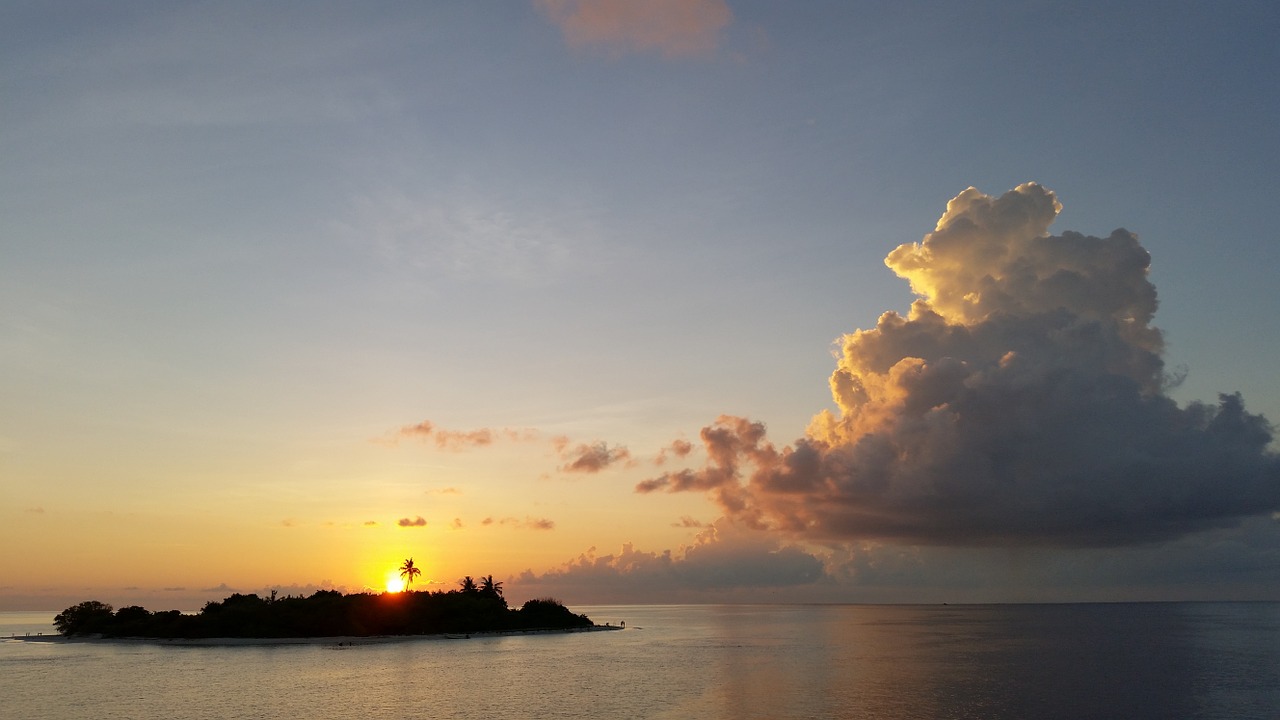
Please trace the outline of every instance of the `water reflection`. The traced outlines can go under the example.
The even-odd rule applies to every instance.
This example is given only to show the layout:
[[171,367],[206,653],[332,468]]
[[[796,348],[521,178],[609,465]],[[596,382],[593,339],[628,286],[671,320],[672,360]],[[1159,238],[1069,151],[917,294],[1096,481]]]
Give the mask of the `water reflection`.
[[1280,706],[1278,664],[1280,618],[1274,605],[1117,604],[1107,605],[976,606],[792,606],[680,608],[686,635],[671,656],[690,662],[685,671],[703,677],[705,691],[669,716],[744,718],[788,717],[929,718],[1068,718],[1273,717]]
[[305,714],[333,718],[865,718],[871,720],[982,718],[1280,718],[1280,604],[1125,604],[1121,605],[967,606],[650,606],[575,608],[603,621],[628,621],[624,632],[407,642],[388,645],[189,648],[147,645],[0,643],[0,691],[12,716],[35,719],[77,717],[166,718],[271,717]]

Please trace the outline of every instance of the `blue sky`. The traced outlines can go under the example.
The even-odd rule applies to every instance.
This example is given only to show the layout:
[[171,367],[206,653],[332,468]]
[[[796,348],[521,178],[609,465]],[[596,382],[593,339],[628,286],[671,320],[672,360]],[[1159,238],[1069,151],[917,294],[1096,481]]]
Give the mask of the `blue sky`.
[[[0,563],[11,597],[69,593],[51,569],[81,531],[115,538],[126,555],[184,527],[281,543],[280,557],[248,572],[215,560],[207,584],[367,583],[361,571],[287,566],[330,525],[380,523],[378,541],[324,541],[366,549],[342,560],[361,567],[421,546],[441,547],[440,574],[540,575],[594,547],[602,555],[631,542],[647,553],[701,546],[719,511],[698,495],[637,496],[632,488],[654,470],[630,467],[565,481],[563,456],[539,444],[455,453],[386,439],[425,419],[445,429],[520,428],[650,455],[727,414],[764,422],[780,444],[802,436],[813,414],[830,408],[834,342],[892,310],[905,314],[915,295],[883,262],[890,250],[930,233],[951,199],[971,185],[994,197],[1029,181],[1053,190],[1063,209],[1051,229],[1104,237],[1123,226],[1149,251],[1168,370],[1188,372],[1171,397],[1181,403],[1239,391],[1249,412],[1280,418],[1274,363],[1280,331],[1272,233],[1280,103],[1277,11],[1269,3],[691,3],[706,13],[672,19],[673,4],[596,2],[363,3],[6,3],[0,14],[0,441],[6,543],[50,549]],[[475,528],[485,518],[516,517],[526,530],[553,518],[555,531],[462,542],[395,528],[399,516]],[[1265,555],[1249,550],[1254,595],[1280,572],[1274,528]],[[130,587],[197,586],[206,579],[120,569]],[[488,568],[449,564],[471,546]],[[589,9],[620,24],[573,26]],[[114,556],[102,549],[83,560],[111,568]],[[842,584],[829,597],[859,598]],[[109,571],[88,587],[113,587]]]

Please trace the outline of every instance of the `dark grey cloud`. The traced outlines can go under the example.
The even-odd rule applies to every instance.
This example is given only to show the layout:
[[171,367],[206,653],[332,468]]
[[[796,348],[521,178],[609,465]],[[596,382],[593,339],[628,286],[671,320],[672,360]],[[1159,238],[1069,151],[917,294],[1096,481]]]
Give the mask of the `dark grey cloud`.
[[427,521],[421,516],[417,516],[414,518],[404,517],[399,519],[396,524],[400,527],[423,527],[427,525]]
[[1150,257],[1133,233],[1119,229],[1106,238],[1046,233],[1061,207],[1051,192],[1028,183],[996,199],[970,188],[950,202],[935,231],[890,253],[886,262],[919,296],[906,317],[887,311],[873,328],[845,335],[830,385],[838,411],[818,414],[805,436],[781,449],[768,441],[763,424],[724,415],[700,432],[707,457],[705,466],[671,471],[638,484],[638,492],[706,492],[738,522],[813,542],[884,540],[924,545],[1110,547],[1170,540],[1280,510],[1280,458],[1269,450],[1273,430],[1265,418],[1248,412],[1240,395],[1222,394],[1217,403],[1180,406],[1169,397],[1161,331],[1151,324],[1156,308],[1156,290],[1147,277]]

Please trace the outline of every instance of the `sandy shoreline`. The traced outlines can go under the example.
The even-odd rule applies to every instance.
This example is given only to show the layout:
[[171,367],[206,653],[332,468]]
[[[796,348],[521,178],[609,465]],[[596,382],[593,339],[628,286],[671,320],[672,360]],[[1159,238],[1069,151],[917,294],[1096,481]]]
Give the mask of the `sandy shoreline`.
[[408,642],[455,640],[526,635],[560,634],[618,630],[624,629],[618,626],[606,625],[581,628],[499,631],[459,634],[352,636],[265,638],[149,638],[135,637],[105,638],[96,636],[84,637],[65,637],[57,634],[12,636],[3,639],[39,643],[91,643],[146,644],[183,647],[226,646],[330,645],[337,647]]

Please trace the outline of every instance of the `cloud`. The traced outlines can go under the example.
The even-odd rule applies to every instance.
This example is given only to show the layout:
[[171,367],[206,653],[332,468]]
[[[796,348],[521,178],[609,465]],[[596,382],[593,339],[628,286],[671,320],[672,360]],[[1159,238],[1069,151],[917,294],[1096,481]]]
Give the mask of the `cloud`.
[[693,451],[693,444],[686,440],[680,439],[676,439],[666,447],[660,450],[652,462],[658,466],[664,465],[667,461],[669,455],[682,459],[688,456]]
[[624,447],[609,448],[603,441],[592,444],[580,444],[571,450],[565,449],[565,443],[559,442],[564,438],[556,438],[557,446],[563,456],[568,461],[560,469],[565,472],[588,473],[592,474],[597,473],[615,463],[622,462],[629,462],[631,457],[629,451]]
[[455,530],[461,529],[465,526],[460,518],[454,518],[451,524],[451,528]]
[[708,53],[716,48],[721,30],[729,24],[733,15],[724,0],[535,0],[535,5],[560,27],[568,44],[574,47],[604,47],[614,53],[655,51],[668,58],[693,56]]
[[1162,332],[1152,325],[1157,295],[1147,276],[1150,257],[1135,235],[1121,228],[1103,239],[1069,232],[1053,237],[1046,231],[1062,207],[1051,191],[1027,183],[997,198],[970,188],[951,201],[933,232],[890,253],[885,262],[919,295],[907,317],[886,311],[873,328],[844,335],[830,385],[838,411],[817,414],[804,437],[781,449],[767,440],[763,424],[724,415],[700,432],[708,460],[702,468],[674,470],[639,483],[637,492],[706,492],[732,519],[814,542],[877,540],[934,545],[1119,546],[1169,540],[1211,528],[1229,527],[1280,508],[1280,459],[1267,449],[1273,433],[1265,417],[1248,413],[1240,395],[1221,395],[1216,405],[1192,403],[1182,408],[1166,395],[1171,379],[1164,373]]
[[541,530],[552,530],[555,526],[555,522],[551,520],[543,518],[534,518],[526,516],[524,520],[513,517],[508,517],[497,519],[491,517],[487,517],[481,521],[481,525],[488,526],[496,524],[500,526],[518,528]]
[[[465,431],[447,430],[441,429],[428,419],[419,423],[401,427],[389,444],[395,444],[401,438],[413,438],[433,442],[440,449],[457,450],[490,446],[501,440],[513,442],[531,442],[541,438],[542,434],[537,429],[485,428]],[[574,444],[569,437],[560,435],[549,438],[551,448],[567,462],[559,468],[562,472],[595,474],[617,463],[623,463],[629,468],[634,462],[628,449],[624,447],[610,447],[604,442]],[[679,457],[689,453],[689,442],[676,440],[669,449]],[[461,494],[461,490],[451,487],[427,490],[427,494]]]
[[397,521],[397,525],[401,527],[423,527],[427,525],[427,521],[421,516],[417,516],[412,519],[405,517],[401,518]]
[[695,528],[700,528],[705,526],[706,524],[689,516],[682,516],[678,522],[672,523],[672,527]]
[[853,544],[843,557],[830,559],[827,567],[844,589],[844,599],[860,602],[901,601],[905,596],[916,602],[1063,602],[1275,599],[1280,580],[1280,536],[1275,521],[1263,516],[1245,519],[1239,527],[1202,532],[1165,543],[1121,547],[1059,548],[1029,546],[1001,549],[961,547],[913,547],[868,543]]
[[[525,441],[536,439],[538,435],[537,430],[504,428],[499,429],[483,428],[466,431],[446,430],[438,428],[432,421],[425,420],[417,424],[401,427],[397,433],[399,437],[417,438],[424,441],[431,439],[440,449],[459,450],[475,447],[491,446],[496,440]],[[436,492],[444,493],[459,492],[451,487]]]
[[801,548],[781,545],[775,536],[741,527],[726,519],[722,519],[698,535],[694,543],[675,552],[669,550],[658,553],[638,550],[629,542],[617,553],[598,555],[594,548],[559,567],[541,574],[526,570],[512,583],[524,591],[536,593],[548,590],[581,600],[642,602],[658,598],[706,599],[715,597],[724,599],[729,591],[790,588],[823,582],[826,578],[822,560]]

